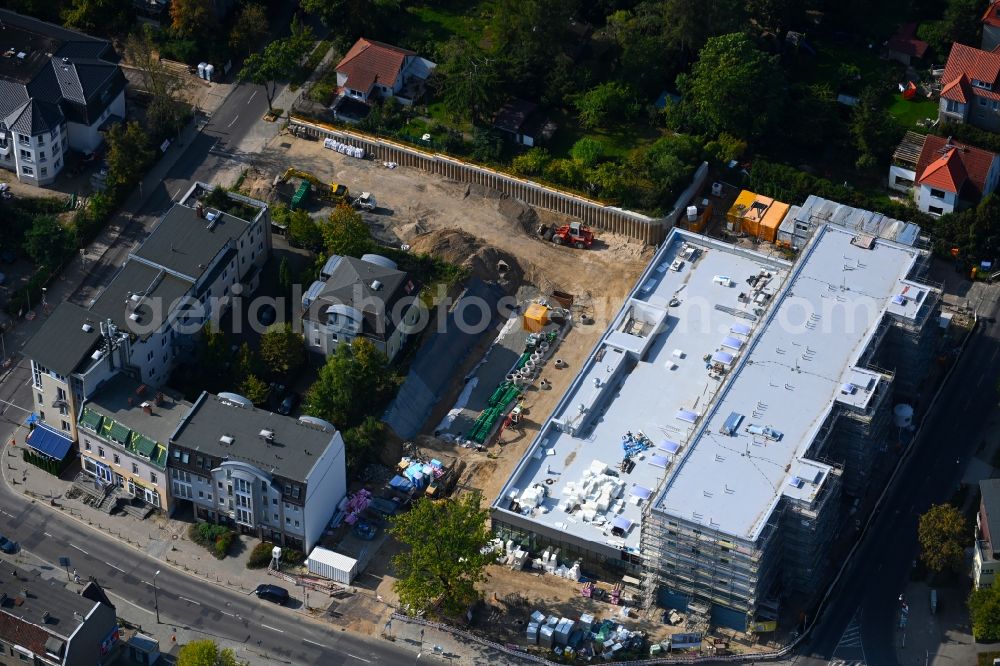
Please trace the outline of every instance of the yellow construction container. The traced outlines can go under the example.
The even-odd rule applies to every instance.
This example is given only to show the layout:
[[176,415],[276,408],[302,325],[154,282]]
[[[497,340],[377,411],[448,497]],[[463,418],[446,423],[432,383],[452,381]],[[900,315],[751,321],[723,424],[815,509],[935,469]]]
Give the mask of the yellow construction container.
[[741,231],[751,237],[764,241],[775,243],[778,229],[789,209],[789,205],[764,196],[756,194],[747,190],[743,190],[727,213],[727,219],[730,224],[731,231]]
[[541,332],[548,323],[548,318],[549,308],[543,305],[536,303],[532,303],[523,314],[523,329],[528,332]]
[[756,194],[748,190],[742,190],[727,213],[727,220],[730,224],[730,231],[736,231],[740,229],[744,215],[756,198]]

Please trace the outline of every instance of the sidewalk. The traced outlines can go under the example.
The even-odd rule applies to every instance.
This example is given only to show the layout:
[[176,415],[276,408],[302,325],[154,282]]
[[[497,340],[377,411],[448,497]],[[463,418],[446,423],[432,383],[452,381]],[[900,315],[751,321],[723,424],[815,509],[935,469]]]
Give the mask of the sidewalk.
[[976,664],[978,649],[972,637],[966,607],[967,589],[956,589],[952,586],[937,588],[937,613],[930,612],[930,586],[924,582],[910,582],[903,595],[909,609],[905,628],[899,628],[899,617],[895,618],[897,628],[895,645],[897,659],[901,665],[950,666],[957,664]]

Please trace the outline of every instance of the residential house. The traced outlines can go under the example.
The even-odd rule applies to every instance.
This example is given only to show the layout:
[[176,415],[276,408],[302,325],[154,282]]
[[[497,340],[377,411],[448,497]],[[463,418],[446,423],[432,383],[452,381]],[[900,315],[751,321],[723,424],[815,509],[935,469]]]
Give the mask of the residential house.
[[68,589],[57,581],[42,578],[39,572],[30,572],[8,562],[0,570],[0,665],[67,666],[98,666],[115,662],[121,651],[120,637],[115,608],[102,588],[92,580],[78,593]]
[[1000,573],[1000,479],[980,480],[980,503],[976,518],[975,545],[973,556],[973,582],[976,589],[992,587],[997,573]]
[[90,154],[104,141],[100,131],[108,124],[122,120],[125,114],[125,78],[117,63],[118,59],[110,42],[5,10],[0,10],[0,23],[3,27],[0,61],[0,167],[14,171],[21,182],[42,186],[52,183],[65,165],[67,149]]
[[401,349],[420,318],[418,286],[405,272],[398,270],[395,263],[381,255],[367,254],[360,258],[331,256],[321,271],[321,279],[313,283],[302,297],[302,330],[308,350],[327,356],[333,353],[340,344],[350,344],[357,336],[369,340],[392,361]]
[[885,53],[888,59],[897,61],[908,66],[924,58],[929,47],[926,42],[917,38],[917,23],[912,22],[901,25],[897,32],[887,41]]
[[519,144],[531,147],[545,140],[550,139],[556,128],[555,124],[549,122],[539,108],[537,104],[523,100],[515,99],[504,105],[497,114],[492,127],[504,134],[511,140]]
[[1000,57],[1000,53],[982,50],[954,42],[941,78],[941,88],[938,119],[942,122],[953,122],[968,123],[990,131],[1000,131]]
[[998,46],[1000,46],[1000,0],[990,0],[989,5],[982,16],[981,21],[983,28],[981,48],[986,51],[993,51]]
[[101,486],[114,486],[134,501],[170,514],[173,508],[170,502],[166,468],[170,439],[193,406],[171,392],[152,389],[122,373],[104,383],[91,400],[84,402],[79,416],[81,468]]
[[900,191],[911,192],[919,209],[933,215],[942,215],[963,207],[975,205],[985,196],[994,191],[1000,178],[1000,159],[994,153],[948,139],[932,135],[925,136],[908,131],[894,153],[889,175],[890,188]]
[[202,393],[170,442],[169,470],[171,481],[172,501],[179,505],[189,501],[198,520],[229,525],[245,533],[308,553],[317,542],[340,502],[346,495],[345,447],[341,434],[330,424],[311,417],[291,418],[255,408],[247,399],[231,394],[214,395]]
[[229,307],[235,290],[249,296],[259,285],[260,271],[271,251],[270,214],[265,203],[227,192],[228,207],[223,211],[207,207],[198,200],[211,187],[198,182],[168,212],[88,309],[68,302],[60,303],[22,351],[32,364],[32,385],[36,398],[37,418],[77,443],[77,416],[83,401],[91,396],[101,383],[118,372],[126,372],[137,381],[155,388],[164,384],[178,359],[193,345],[193,340],[209,317],[221,315]]
[[410,105],[423,93],[426,81],[437,65],[412,51],[375,41],[360,38],[336,66],[337,82],[341,95],[367,103],[379,99],[394,98],[404,105]]

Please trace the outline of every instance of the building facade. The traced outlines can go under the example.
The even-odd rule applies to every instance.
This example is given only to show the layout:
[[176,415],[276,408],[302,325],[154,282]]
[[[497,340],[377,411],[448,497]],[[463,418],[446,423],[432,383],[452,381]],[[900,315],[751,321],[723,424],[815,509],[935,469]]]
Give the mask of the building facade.
[[938,118],[940,122],[951,122],[968,123],[989,131],[1000,131],[1000,54],[957,43],[952,45],[942,76]]
[[197,520],[229,525],[241,532],[307,553],[316,544],[347,491],[344,442],[340,433],[332,425],[307,417],[295,419],[255,408],[246,399],[230,394],[214,395],[203,393],[172,439],[168,464],[173,502],[190,502]]
[[52,183],[65,165],[66,152],[71,149],[86,154],[95,151],[103,143],[102,130],[110,123],[120,121],[125,117],[125,78],[118,65],[118,58],[109,42],[1,9],[0,22],[4,27],[4,57],[0,59],[0,166],[15,172],[20,181],[41,186]]
[[976,516],[975,541],[973,556],[973,582],[976,589],[992,587],[1000,570],[1000,519],[1000,479],[988,479],[980,481],[980,505]]

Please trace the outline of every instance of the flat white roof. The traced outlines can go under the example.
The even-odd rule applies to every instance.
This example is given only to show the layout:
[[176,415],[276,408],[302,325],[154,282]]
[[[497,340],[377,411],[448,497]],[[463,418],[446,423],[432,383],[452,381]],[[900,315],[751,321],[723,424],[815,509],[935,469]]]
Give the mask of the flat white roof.
[[[808,500],[820,489],[830,469],[825,464],[803,458],[836,401],[863,407],[879,380],[878,374],[855,366],[886,313],[913,319],[930,289],[906,279],[918,257],[918,250],[878,238],[867,249],[856,243],[856,232],[825,224],[817,230],[787,285],[767,314],[760,332],[737,362],[731,378],[705,417],[655,500],[654,510],[685,519],[742,539],[756,540],[782,495]],[[734,413],[743,416],[738,427],[726,434],[723,429]],[[905,291],[904,304],[896,298]]]
[[[760,322],[760,317],[788,274],[790,263],[675,229],[654,257],[650,265],[508,481],[494,507],[506,511],[512,499],[522,498],[533,487],[543,486],[545,496],[537,507],[521,506],[520,514],[526,519],[598,543],[638,552],[642,512],[676,457],[685,451],[671,452],[689,438],[696,425],[678,418],[682,411],[702,413],[722,382],[710,358],[722,349],[739,360]],[[567,512],[561,504],[572,496],[596,461],[606,465],[616,473],[621,489],[606,510],[587,511],[578,491],[581,507]],[[635,438],[641,431],[653,446],[633,456],[634,466],[629,472],[617,470],[624,457],[623,436],[630,432]],[[722,346],[727,336],[737,342],[736,349]],[[764,294],[757,303],[741,294]],[[762,288],[755,293],[747,279],[761,277],[753,282]]]

